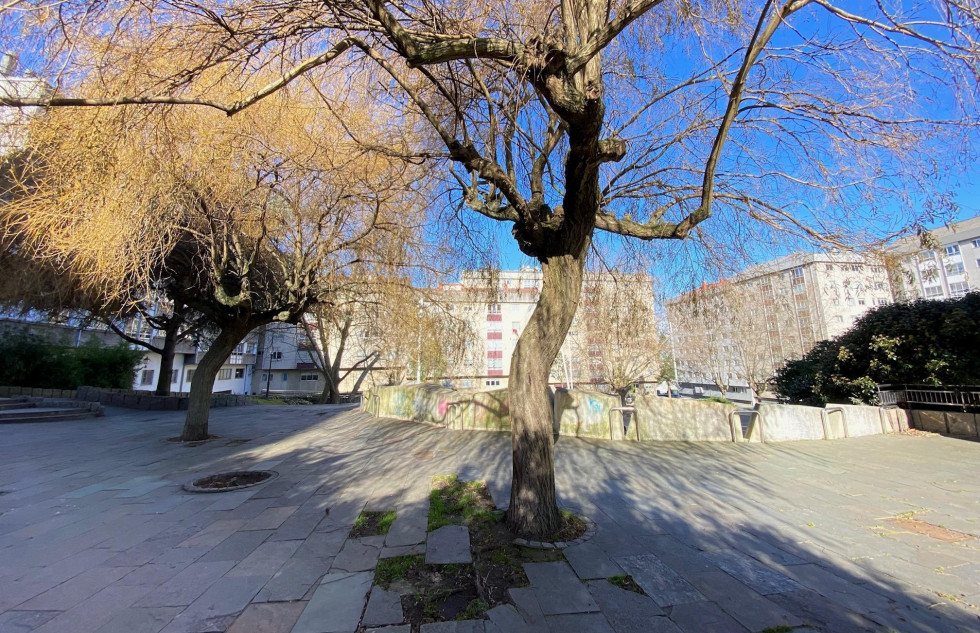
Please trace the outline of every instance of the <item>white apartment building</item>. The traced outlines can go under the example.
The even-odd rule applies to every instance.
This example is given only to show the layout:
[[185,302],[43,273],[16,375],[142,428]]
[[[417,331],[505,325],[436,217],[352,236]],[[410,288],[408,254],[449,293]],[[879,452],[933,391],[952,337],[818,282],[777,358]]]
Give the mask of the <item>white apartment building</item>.
[[960,297],[971,291],[980,290],[980,215],[969,219],[932,230],[930,243],[924,246],[920,237],[913,236],[898,241],[885,250],[889,260],[893,291],[897,300],[932,299],[944,299]]
[[722,395],[719,385],[728,386],[728,397],[751,400],[750,383],[764,381],[788,360],[800,358],[818,342],[842,334],[870,309],[893,302],[886,268],[880,259],[855,253],[854,252],[796,253],[768,262],[750,267],[732,279],[709,285],[667,301],[665,305],[681,393],[689,395]]
[[[10,52],[0,54],[0,97],[23,99],[39,99],[51,95],[54,88],[28,70],[18,74],[18,57]],[[27,139],[28,125],[31,119],[42,111],[40,107],[17,108],[0,105],[0,157],[24,147]]]

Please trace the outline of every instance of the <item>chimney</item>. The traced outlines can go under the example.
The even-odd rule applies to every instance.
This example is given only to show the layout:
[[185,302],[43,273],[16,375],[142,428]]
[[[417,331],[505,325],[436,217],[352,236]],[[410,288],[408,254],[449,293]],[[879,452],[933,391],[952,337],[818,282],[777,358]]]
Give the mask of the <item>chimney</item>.
[[0,75],[7,76],[13,76],[18,64],[18,57],[14,53],[8,52],[4,52],[0,57]]

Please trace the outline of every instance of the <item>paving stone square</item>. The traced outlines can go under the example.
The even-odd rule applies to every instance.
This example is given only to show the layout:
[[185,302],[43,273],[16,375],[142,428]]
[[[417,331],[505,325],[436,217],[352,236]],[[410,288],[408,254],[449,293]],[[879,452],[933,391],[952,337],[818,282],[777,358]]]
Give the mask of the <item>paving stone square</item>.
[[[405,633],[396,594],[371,587],[378,558],[413,553],[470,560],[465,528],[426,533],[429,482],[434,475],[457,473],[486,481],[498,506],[507,504],[511,466],[508,434],[460,432],[368,416],[347,406],[217,408],[211,415],[211,432],[224,438],[249,438],[237,446],[220,439],[191,447],[165,441],[180,432],[182,412],[107,410],[106,417],[44,424],[7,424],[0,445],[0,633],[349,633],[358,630]],[[566,562],[528,563],[529,586],[508,591],[508,602],[491,609],[486,620],[435,623],[422,628],[427,633],[589,633],[744,633],[782,625],[825,633],[975,633],[980,630],[980,443],[936,436],[891,435],[840,440],[771,444],[610,442],[562,437],[556,445],[557,490],[562,504],[578,508],[599,526],[592,540],[565,550]],[[197,495],[180,490],[179,484],[211,473],[252,468],[276,469],[279,478],[241,492]],[[394,508],[399,514],[387,537],[347,538],[360,510]],[[630,573],[648,596],[614,587],[605,578]],[[957,543],[937,539],[943,528],[965,534]]]

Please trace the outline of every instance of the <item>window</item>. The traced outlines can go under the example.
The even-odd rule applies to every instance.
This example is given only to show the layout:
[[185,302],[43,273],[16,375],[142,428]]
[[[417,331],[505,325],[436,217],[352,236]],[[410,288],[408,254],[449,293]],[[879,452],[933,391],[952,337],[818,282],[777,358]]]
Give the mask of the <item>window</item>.
[[520,335],[519,334],[521,330],[519,321],[512,321],[511,326],[512,334],[516,335]]
[[282,358],[282,352],[280,351],[272,351],[270,354],[270,359],[273,360],[281,360]]
[[261,376],[261,380],[262,382],[266,382],[269,378],[269,374],[265,373],[262,373]]
[[973,247],[978,248],[980,248],[980,239],[973,239],[971,243]]
[[180,371],[178,370],[174,370],[172,371],[171,380],[171,384],[175,384],[178,383]]
[[950,293],[954,295],[959,295],[966,294],[969,290],[969,285],[965,282],[951,282],[949,286]]
[[791,270],[791,274],[794,280],[797,279],[802,279],[803,277],[803,271],[802,267],[798,267]]
[[218,371],[217,378],[219,380],[227,380],[231,379],[232,375],[232,370],[229,368],[223,368]]
[[500,314],[500,304],[497,303],[493,303],[488,305],[488,313],[493,314]]
[[958,244],[954,244],[946,247],[945,252],[947,256],[952,256],[956,255],[960,253],[960,249]]
[[143,370],[141,374],[141,385],[146,386],[153,384],[153,379],[155,370]]
[[308,382],[310,381],[315,382],[319,380],[319,376],[316,372],[311,374],[300,374],[300,382]]
[[865,298],[858,298],[858,305],[866,305],[866,301]]
[[288,380],[288,373],[283,373],[282,376],[282,382],[287,382]]
[[488,351],[498,351],[502,350],[502,339],[488,339],[487,345]]
[[186,372],[186,381],[187,383],[191,383],[196,370],[195,369],[191,369]]
[[487,363],[488,369],[502,369],[502,358],[488,358]]
[[885,298],[877,298],[875,301],[876,305],[883,306],[888,304],[888,300]]
[[245,369],[243,368],[236,368],[234,371],[234,376],[237,380],[238,379],[244,378],[245,373]]
[[942,286],[925,286],[924,289],[926,297],[935,297],[944,295],[943,291]]
[[500,384],[500,380],[486,380],[485,383],[486,386],[499,386]]
[[463,379],[461,382],[461,388],[467,389],[473,387],[473,380],[471,379]]
[[959,262],[955,262],[953,263],[949,263],[944,266],[948,275],[954,275],[961,274],[965,271],[963,264]]

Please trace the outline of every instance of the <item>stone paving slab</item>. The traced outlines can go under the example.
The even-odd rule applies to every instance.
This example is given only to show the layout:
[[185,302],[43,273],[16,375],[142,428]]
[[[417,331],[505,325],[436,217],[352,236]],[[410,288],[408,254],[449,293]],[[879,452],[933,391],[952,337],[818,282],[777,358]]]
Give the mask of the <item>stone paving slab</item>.
[[236,619],[232,625],[228,628],[226,633],[290,633],[306,605],[304,602],[280,602],[274,603],[250,604]]
[[523,565],[538,605],[545,616],[560,614],[581,613],[598,611],[598,606],[585,585],[581,582],[566,562],[548,562],[546,563],[527,563]]
[[666,618],[664,613],[650,597],[617,587],[604,580],[588,582],[588,589],[616,633],[661,633],[676,632],[678,628]]
[[697,573],[692,579],[692,583],[704,596],[713,601],[734,619],[750,630],[757,631],[768,628],[801,626],[804,622],[781,607],[757,593],[724,572]]
[[373,570],[376,566],[383,544],[384,536],[373,537],[355,538],[348,539],[334,560],[331,567],[331,572],[353,572]]
[[375,626],[399,624],[405,621],[401,603],[401,595],[393,591],[388,591],[376,586],[371,589],[367,606],[360,624],[367,626]]
[[616,560],[619,565],[632,576],[638,585],[661,607],[692,602],[704,601],[704,597],[694,587],[661,561],[656,555],[644,555],[623,557]]
[[290,633],[341,633],[352,632],[357,628],[371,585],[373,577],[372,573],[364,571],[355,573],[330,573],[325,575]]
[[570,547],[563,550],[564,556],[575,572],[578,577],[584,580],[591,579],[602,579],[622,574],[623,570],[598,546],[588,542],[583,544]]
[[568,614],[545,616],[550,633],[568,633],[572,631],[579,633],[616,633],[601,613],[574,613]]
[[749,633],[747,629],[726,613],[716,604],[712,602],[705,601],[681,604],[671,607],[670,619],[685,633]]
[[426,564],[440,564],[471,563],[472,559],[468,529],[464,526],[451,525],[442,527],[428,533],[426,544],[425,560]]
[[801,588],[799,584],[782,574],[764,565],[758,561],[746,555],[736,551],[718,551],[705,553],[705,557],[721,569],[762,595],[766,595],[793,591]]

